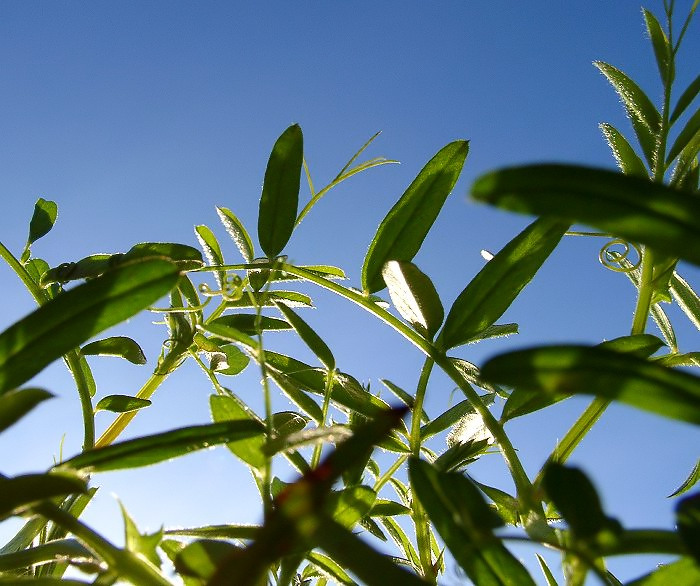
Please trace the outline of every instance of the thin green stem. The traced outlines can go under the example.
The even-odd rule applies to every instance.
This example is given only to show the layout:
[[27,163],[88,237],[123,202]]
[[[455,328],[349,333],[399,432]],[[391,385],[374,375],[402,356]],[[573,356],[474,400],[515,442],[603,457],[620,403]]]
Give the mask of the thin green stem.
[[403,464],[408,458],[407,454],[398,458],[384,473],[375,483],[373,488],[374,492],[378,494],[381,489],[389,480],[393,475]]
[[[319,427],[325,427],[329,409],[335,372],[329,369],[326,375],[324,394],[324,398],[322,408],[322,418]],[[312,469],[317,467],[320,461],[323,445],[322,443],[318,443],[314,448],[310,465]]]
[[[411,514],[416,531],[416,537],[418,552],[424,578],[434,583],[437,577],[433,566],[431,550],[429,522],[427,514],[419,499],[413,497]],[[421,415],[429,378],[435,361],[428,355],[423,365],[417,386],[412,414],[410,437],[410,446],[413,457],[420,457],[421,435],[420,431]]]

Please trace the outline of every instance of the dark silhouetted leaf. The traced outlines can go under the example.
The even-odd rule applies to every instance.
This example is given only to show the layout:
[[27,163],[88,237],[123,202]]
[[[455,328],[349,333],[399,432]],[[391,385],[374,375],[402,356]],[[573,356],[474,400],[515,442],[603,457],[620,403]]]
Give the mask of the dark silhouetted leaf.
[[700,479],[700,460],[699,458],[689,475],[686,479],[673,493],[669,495],[669,498],[677,496],[683,494],[692,488]]
[[52,362],[91,337],[139,312],[165,294],[177,283],[179,273],[177,267],[167,260],[152,259],[127,264],[58,296],[0,334],[0,393],[19,386]]
[[0,396],[0,432],[6,429],[18,421],[40,403],[55,396],[48,391],[38,388],[25,388],[9,391]]
[[83,493],[87,491],[86,481],[80,476],[72,472],[66,471],[43,474],[30,474],[12,477],[0,477],[0,493],[2,497],[0,501],[0,519],[4,518],[22,510],[33,503],[54,497],[59,497],[77,493]]
[[480,177],[473,185],[472,194],[474,198],[507,209],[524,213],[553,215],[590,225],[629,240],[646,244],[667,254],[700,264],[700,226],[696,219],[700,214],[700,200],[661,184],[603,169],[564,165],[533,165],[499,170]]
[[679,534],[686,547],[689,554],[694,558],[696,563],[700,563],[700,493],[696,493],[690,496],[685,497],[679,501],[676,507],[676,520]]

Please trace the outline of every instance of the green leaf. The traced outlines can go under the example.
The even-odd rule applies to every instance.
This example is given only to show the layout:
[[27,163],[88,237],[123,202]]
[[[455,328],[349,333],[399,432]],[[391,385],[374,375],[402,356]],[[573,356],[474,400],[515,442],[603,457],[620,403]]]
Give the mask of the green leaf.
[[297,214],[299,190],[303,157],[303,136],[300,126],[296,124],[286,129],[276,141],[268,161],[259,208],[258,227],[258,236],[261,246],[267,257],[271,259],[279,255],[289,240],[293,231]]
[[[382,378],[380,382],[381,382],[405,404],[412,409],[414,405],[415,401],[414,397],[390,381]],[[421,423],[429,423],[430,418],[424,410],[422,410],[421,417]]]
[[220,375],[227,375],[231,376],[236,375],[243,371],[250,362],[250,358],[237,347],[237,346],[229,344],[225,344],[220,346],[219,345],[219,350],[225,354],[226,358],[226,366],[222,366],[216,369],[216,373]]
[[312,299],[307,295],[292,291],[283,291],[277,290],[273,291],[248,292],[239,299],[226,301],[226,308],[263,307],[273,307],[276,300],[284,303],[290,307],[313,307]]
[[[205,225],[197,225],[195,228],[195,233],[200,245],[202,248],[209,264],[215,266],[220,266],[225,264],[222,252],[219,244],[213,232]],[[218,271],[214,274],[220,289],[223,289],[226,279],[226,271]]]
[[53,361],[93,336],[139,312],[168,292],[177,282],[179,273],[177,267],[167,260],[152,259],[132,263],[120,267],[56,297],[0,334],[0,393],[16,387],[28,380]]
[[384,266],[389,260],[411,261],[419,249],[429,230],[436,219],[447,197],[452,190],[459,176],[468,152],[468,141],[455,141],[442,148],[424,167],[381,223],[371,243],[363,264],[361,277],[363,290],[369,294],[383,289],[385,285],[381,273]]
[[240,539],[247,540],[254,539],[257,535],[261,527],[256,525],[236,525],[228,524],[226,525],[211,525],[193,528],[169,529],[164,530],[164,535],[172,535],[218,539]]
[[[39,198],[36,202],[32,218],[30,222],[28,239],[25,250],[28,252],[29,247],[35,242],[47,234],[52,228],[56,221],[58,212],[56,202]],[[28,260],[28,256],[23,261]]]
[[254,247],[250,237],[242,222],[238,219],[232,211],[224,207],[217,207],[216,209],[223,226],[238,248],[246,263],[251,263],[255,256]]
[[369,514],[376,500],[376,493],[370,487],[362,485],[348,487],[340,491],[331,493],[328,500],[328,511],[336,522],[349,529],[353,527],[359,520]]
[[673,353],[657,357],[654,359],[657,363],[667,367],[700,367],[700,352],[691,352],[687,353]]
[[268,372],[269,377],[274,381],[287,397],[305,413],[311,417],[319,425],[324,419],[323,411],[314,400],[297,385],[295,381],[284,375],[279,372]]
[[518,525],[520,521],[520,503],[518,499],[499,489],[477,482],[470,478],[475,484],[488,498],[492,500],[497,511],[504,522],[514,525]]
[[543,558],[538,554],[536,554],[537,559],[541,569],[543,573],[548,586],[559,586],[554,576]]
[[413,544],[397,521],[390,517],[380,518],[380,522],[396,545],[403,554],[408,563],[418,573],[421,568],[421,564],[419,556]]
[[94,341],[82,347],[81,351],[83,355],[106,355],[120,357],[125,359],[134,364],[141,365],[146,363],[146,358],[140,346],[131,338],[120,336],[116,336]]
[[91,564],[99,568],[100,561],[93,552],[88,549],[75,539],[61,539],[52,541],[9,554],[0,555],[0,572],[18,569],[24,569],[30,566],[37,565],[48,562],[68,562],[82,565]]
[[397,502],[386,499],[376,499],[370,511],[370,516],[386,517],[388,516],[407,515],[411,514],[411,509]]
[[157,434],[124,441],[101,448],[86,451],[62,463],[60,467],[98,472],[146,466],[185,455],[192,452],[220,444],[261,435],[265,429],[260,423],[248,419],[185,427]]
[[228,556],[233,555],[241,549],[226,541],[201,539],[193,542],[187,545],[179,551],[174,560],[175,569],[181,574],[206,579],[210,578],[214,573],[218,564],[225,560]]
[[487,380],[515,386],[517,391],[532,394],[535,398],[541,395],[551,402],[578,393],[589,394],[626,403],[633,406],[691,423],[700,424],[700,378],[678,370],[674,370],[635,356],[608,350],[598,347],[574,346],[546,346],[499,355],[488,361],[482,368],[482,376]]
[[268,456],[272,456],[278,452],[291,450],[296,448],[324,443],[335,443],[346,439],[352,436],[352,431],[348,426],[340,424],[301,431],[272,439],[271,441],[267,442],[263,448],[263,453]]
[[672,49],[669,40],[655,16],[649,11],[643,8],[643,13],[647,30],[653,46],[654,52],[662,83],[666,86],[671,84],[674,77]]
[[503,524],[502,520],[488,505],[477,487],[468,479],[461,474],[440,472],[426,462],[413,458],[409,461],[409,475],[413,489],[452,554],[471,580],[480,585],[523,585],[534,586],[534,582],[526,570],[493,533],[493,529]]
[[609,64],[597,60],[594,65],[598,68],[613,86],[623,103],[627,112],[646,158],[651,169],[655,167],[655,152],[656,144],[655,137],[660,128],[661,116],[649,98],[637,84],[623,72]]
[[382,276],[388,288],[393,303],[400,315],[407,321],[422,335],[431,340],[442,324],[444,317],[444,310],[437,292],[429,277],[422,272],[412,262],[397,261],[391,260],[384,265]]
[[628,583],[627,586],[696,586],[700,581],[700,569],[696,563],[690,558],[684,558],[671,563],[662,565],[652,572],[638,579]]
[[298,315],[290,308],[282,302],[275,302],[276,306],[283,315],[288,323],[293,327],[301,339],[312,351],[323,365],[330,371],[335,370],[335,360],[331,350],[316,332]]
[[204,263],[201,252],[197,249],[191,246],[177,243],[153,242],[135,244],[123,257],[120,262],[125,262],[129,260],[153,257],[164,257],[174,262],[182,270],[189,270],[202,267]]
[[472,193],[474,198],[507,209],[524,213],[548,214],[587,224],[629,240],[646,244],[669,255],[682,258],[700,265],[700,227],[696,219],[700,214],[700,201],[682,192],[660,184],[602,169],[563,165],[533,165],[504,169],[482,176],[473,184]]
[[425,582],[417,576],[394,564],[389,557],[382,555],[341,525],[329,519],[323,519],[316,538],[320,547],[328,553],[334,560],[357,576],[366,586],[386,586],[390,584],[405,586],[425,586]]
[[[228,421],[245,420],[262,425],[262,423],[255,413],[233,396],[214,395],[210,397],[210,407],[213,420],[218,423]],[[227,443],[227,448],[235,455],[246,463],[255,468],[262,469],[266,461],[263,451],[265,440],[264,435],[247,436]]]
[[4,577],[0,576],[0,585],[5,584],[9,586],[20,586],[24,584],[35,586],[85,586],[89,583],[82,581],[64,578],[44,577],[18,577],[20,576]]
[[695,465],[693,469],[685,480],[674,492],[669,495],[669,498],[678,496],[685,493],[693,487],[700,479],[700,457]]
[[470,440],[455,443],[442,453],[433,463],[436,469],[446,472],[456,472],[462,469],[482,455],[489,445],[488,439],[475,440]]
[[607,123],[601,123],[599,126],[612,151],[614,157],[621,171],[625,174],[648,179],[649,174],[644,164],[627,140],[615,127]]
[[25,388],[21,389],[12,390],[0,395],[0,432],[5,430],[18,421],[40,403],[55,396],[48,391],[38,388]]
[[689,554],[694,558],[696,563],[700,563],[700,493],[696,493],[680,500],[676,507],[676,520],[678,532]]
[[464,400],[450,408],[439,416],[430,421],[429,423],[421,427],[420,434],[421,439],[425,440],[446,429],[451,426],[456,425],[465,414],[474,412],[474,408],[469,400]]
[[570,224],[551,218],[540,218],[531,224],[510,242],[484,266],[476,276],[459,295],[449,312],[437,341],[447,349],[463,344],[495,323],[512,303],[519,293],[533,277],[557,245]]
[[693,101],[700,92],[700,75],[698,75],[688,86],[679,99],[670,117],[670,123],[672,124],[682,115],[685,110]]
[[606,349],[635,355],[644,358],[648,358],[665,345],[664,342],[657,337],[650,334],[639,334],[635,335],[625,336],[606,341],[597,346]]
[[254,314],[232,314],[219,317],[211,321],[204,327],[217,326],[224,326],[228,328],[232,328],[251,336],[258,334],[258,330],[263,331],[272,331],[287,330],[291,329],[291,325],[286,321],[275,318],[264,316],[257,316]]
[[506,323],[504,324],[494,324],[486,328],[465,341],[462,344],[472,344],[487,339],[505,337],[519,333],[517,323]]
[[596,490],[585,474],[577,468],[564,466],[557,463],[549,463],[544,470],[543,485],[546,493],[564,518],[575,537],[592,543],[600,539],[605,539],[605,534],[611,533],[613,538],[621,533],[622,529],[619,522],[606,516],[603,510]]
[[157,548],[162,540],[163,536],[163,528],[152,534],[142,534],[128,513],[121,501],[120,504],[125,530],[125,545],[127,550],[142,557],[149,560],[156,567],[160,567],[161,563],[160,557],[157,552]]
[[324,575],[328,576],[340,584],[350,586],[355,586],[356,584],[338,563],[337,563],[331,558],[317,552],[309,552],[305,558]]
[[118,413],[134,411],[150,406],[151,400],[131,396],[119,395],[109,395],[100,400],[95,407],[95,412],[103,410]]
[[86,257],[76,262],[63,263],[42,272],[39,285],[45,288],[54,283],[61,284],[73,280],[94,278],[104,273],[118,265],[123,258],[123,254],[95,254]]
[[64,472],[55,472],[44,474],[31,474],[16,476],[11,478],[5,477],[0,477],[0,493],[2,497],[0,501],[0,519],[22,511],[28,506],[39,501],[55,497],[60,497],[77,493],[83,493],[87,491],[86,481],[80,476],[74,472],[66,471]]
[[688,121],[679,134],[671,147],[666,160],[666,165],[669,166],[674,159],[695,139],[700,135],[700,109],[698,109]]
[[700,175],[700,167],[698,163],[697,157],[700,152],[700,131],[698,131],[689,141],[679,154],[677,162],[671,175],[670,182],[671,186],[684,192],[693,194],[697,192]]
[[[387,404],[367,391],[353,376],[337,371],[334,375],[331,393],[331,400],[339,407],[370,417],[376,416],[388,408]],[[271,371],[276,371],[275,381],[282,375],[298,388],[323,396],[326,390],[326,372],[322,369],[314,368],[302,362],[287,356],[269,351],[265,351],[265,360],[267,368]]]

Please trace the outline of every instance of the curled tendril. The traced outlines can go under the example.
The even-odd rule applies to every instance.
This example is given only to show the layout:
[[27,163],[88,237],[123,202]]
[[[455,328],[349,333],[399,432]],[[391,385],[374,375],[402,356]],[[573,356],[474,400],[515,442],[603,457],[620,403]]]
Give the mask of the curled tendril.
[[[636,244],[628,242],[620,238],[616,238],[606,243],[601,249],[599,253],[599,259],[602,265],[611,270],[617,272],[630,272],[638,268],[641,263],[642,253],[640,249]],[[637,256],[636,262],[632,263],[629,258],[629,256],[632,248],[635,251]]]
[[211,289],[208,284],[203,283],[199,286],[199,290],[202,295],[210,298],[216,296],[221,296],[224,301],[236,301],[240,300],[243,294],[243,281],[240,276],[235,274],[231,275],[227,275],[223,282],[223,287],[219,290]]

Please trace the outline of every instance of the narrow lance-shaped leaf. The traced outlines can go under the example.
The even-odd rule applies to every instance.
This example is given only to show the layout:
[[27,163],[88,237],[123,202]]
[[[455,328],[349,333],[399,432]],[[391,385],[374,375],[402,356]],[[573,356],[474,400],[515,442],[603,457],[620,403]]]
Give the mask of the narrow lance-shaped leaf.
[[449,312],[442,331],[438,337],[438,341],[447,349],[467,342],[478,333],[493,325],[512,303],[519,293],[529,282],[555,248],[570,224],[551,218],[542,218],[537,220],[512,240],[483,267],[457,298]]
[[134,364],[141,365],[146,363],[146,358],[140,346],[131,338],[119,336],[102,339],[92,342],[82,347],[81,351],[83,355],[104,355],[120,357],[125,359]]
[[297,214],[299,190],[303,157],[303,136],[300,126],[296,124],[286,129],[276,141],[268,161],[259,208],[258,227],[258,236],[261,247],[269,259],[279,255],[289,240],[293,231]]
[[687,148],[691,141],[697,141],[697,138],[700,133],[700,109],[698,109],[688,121],[679,134],[670,149],[667,158],[666,163],[667,167],[683,150]]
[[[195,233],[198,240],[210,265],[217,266],[223,265],[224,261],[220,246],[213,232],[205,225],[197,225],[195,228]],[[219,287],[223,289],[226,277],[226,271],[216,271],[215,276]]]
[[601,123],[600,128],[612,151],[614,157],[620,169],[624,174],[636,176],[643,178],[649,178],[648,172],[644,164],[627,140],[615,127],[607,123]]
[[680,500],[676,508],[676,520],[679,534],[688,552],[694,559],[696,563],[700,563],[700,493],[695,493]]
[[60,467],[81,470],[89,470],[97,472],[146,466],[185,455],[191,452],[216,445],[263,434],[265,429],[260,423],[249,420],[236,420],[204,425],[192,426],[112,444],[106,447],[86,451],[62,463]]
[[698,75],[688,86],[679,99],[670,117],[670,123],[673,124],[683,113],[686,109],[694,100],[700,92],[700,75]]
[[623,103],[651,169],[655,166],[656,151],[656,134],[660,127],[661,116],[649,98],[637,84],[623,72],[611,65],[597,60],[594,65],[598,68],[613,86]]
[[624,403],[669,417],[700,425],[700,378],[682,371],[671,369],[633,355],[625,354],[598,347],[576,346],[546,346],[499,355],[482,366],[482,376],[487,380],[514,386],[519,393],[532,395],[535,400],[541,395],[546,405],[576,393],[590,394]]
[[699,458],[689,475],[685,480],[673,493],[669,495],[669,498],[677,496],[683,494],[692,488],[700,479],[700,458]]
[[385,285],[381,273],[384,266],[389,260],[411,261],[417,252],[439,213],[447,197],[452,190],[460,174],[468,152],[468,141],[455,141],[442,148],[424,167],[381,223],[369,247],[362,269],[362,288],[367,292],[372,293],[383,289]]
[[177,283],[179,272],[174,264],[165,260],[152,259],[129,263],[58,296],[0,334],[0,393],[19,386],[53,361],[91,337],[139,312],[165,294]]
[[331,350],[317,333],[296,313],[282,302],[274,301],[275,305],[283,315],[287,321],[296,331],[299,336],[313,352],[322,364],[330,371],[335,370],[335,360]]
[[382,270],[382,276],[388,288],[391,299],[400,315],[410,323],[419,333],[431,339],[442,324],[444,317],[444,310],[436,289],[430,279],[411,262],[389,261]]
[[523,213],[552,215],[587,224],[635,242],[646,244],[669,255],[681,258],[700,265],[700,224],[696,221],[700,214],[700,200],[679,191],[660,184],[602,169],[565,165],[533,165],[499,170],[480,177],[472,187],[472,196],[476,199],[507,209]]
[[[60,539],[46,542],[46,543],[8,554],[0,555],[0,572],[11,570],[25,569],[30,566],[50,562],[69,562],[84,568],[92,563],[95,568],[99,568],[100,560],[93,552],[84,546],[77,539]],[[56,586],[64,584],[56,579]],[[84,581],[77,584],[85,585]],[[32,584],[38,583],[32,580]]]
[[217,207],[216,209],[223,226],[238,248],[246,263],[251,263],[255,257],[254,247],[251,239],[243,224],[232,211],[224,207]]
[[131,396],[121,395],[109,395],[102,398],[95,407],[95,412],[102,411],[102,410],[118,413],[134,411],[150,406],[151,400]]
[[672,49],[668,39],[660,24],[653,13],[643,8],[643,13],[647,30],[652,43],[658,68],[662,83],[666,85],[672,83],[674,77]]
[[470,579],[476,584],[493,585],[534,586],[534,582],[526,570],[493,533],[493,529],[503,524],[502,520],[488,505],[477,487],[468,479],[461,474],[441,472],[426,462],[413,458],[409,461],[409,475],[413,489],[451,553]]
[[38,388],[25,388],[23,389],[12,390],[0,395],[0,433],[18,421],[40,403],[55,396],[48,391]]
[[30,474],[12,477],[0,477],[0,493],[2,497],[0,501],[0,519],[22,510],[27,506],[41,500],[78,493],[85,493],[87,489],[85,480],[73,472],[58,472],[60,473],[36,474]]

